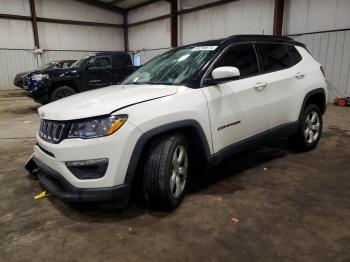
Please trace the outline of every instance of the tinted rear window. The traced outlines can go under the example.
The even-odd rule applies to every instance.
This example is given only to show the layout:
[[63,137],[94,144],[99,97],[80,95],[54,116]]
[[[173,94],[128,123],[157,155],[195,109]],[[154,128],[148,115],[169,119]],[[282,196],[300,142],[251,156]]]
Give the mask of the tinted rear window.
[[285,69],[292,66],[292,62],[289,55],[286,44],[263,43],[259,43],[256,45],[260,55],[261,59],[262,70],[266,73]]
[[104,56],[100,56],[102,57],[96,57],[93,61],[93,63],[92,61],[94,67],[104,67],[111,66],[111,64],[110,57]]
[[123,66],[131,65],[131,59],[130,55],[126,54],[121,54],[119,55],[114,55],[112,56],[113,64],[114,67],[125,67]]

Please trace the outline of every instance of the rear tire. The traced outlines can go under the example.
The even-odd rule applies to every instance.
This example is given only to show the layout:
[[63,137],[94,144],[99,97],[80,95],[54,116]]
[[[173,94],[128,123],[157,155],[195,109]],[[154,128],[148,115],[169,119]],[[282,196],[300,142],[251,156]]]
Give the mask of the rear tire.
[[321,112],[318,106],[313,104],[307,106],[303,113],[300,124],[298,130],[295,134],[290,137],[290,140],[293,146],[295,146],[299,149],[305,151],[310,151],[316,147],[321,137],[323,125],[323,121]]
[[175,209],[183,200],[187,188],[188,180],[188,147],[186,139],[180,134],[175,134],[168,137],[165,137],[155,140],[151,146],[146,158],[144,167],[142,188],[145,201],[152,206],[158,209],[169,210]]
[[57,88],[52,92],[50,102],[56,101],[65,97],[67,97],[76,94],[76,91],[72,88],[68,86],[61,86]]

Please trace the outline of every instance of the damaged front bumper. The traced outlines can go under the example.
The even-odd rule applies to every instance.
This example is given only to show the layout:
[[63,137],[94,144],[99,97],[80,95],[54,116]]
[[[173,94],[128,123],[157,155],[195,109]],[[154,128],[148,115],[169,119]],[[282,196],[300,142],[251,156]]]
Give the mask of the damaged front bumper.
[[32,173],[36,170],[38,170],[37,175],[43,189],[47,191],[51,194],[55,196],[64,201],[71,202],[107,202],[112,201],[117,203],[120,208],[124,207],[128,204],[130,189],[128,185],[124,184],[112,187],[94,188],[76,188],[71,184],[60,174],[44,164],[40,161],[31,156],[31,158],[26,162],[25,167],[28,171]]

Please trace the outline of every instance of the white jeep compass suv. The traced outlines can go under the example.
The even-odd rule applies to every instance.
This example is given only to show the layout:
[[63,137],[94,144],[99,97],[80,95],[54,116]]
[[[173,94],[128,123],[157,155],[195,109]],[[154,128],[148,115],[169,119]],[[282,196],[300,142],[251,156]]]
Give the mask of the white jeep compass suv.
[[120,84],[72,96],[39,108],[41,122],[32,159],[40,170],[38,177],[44,189],[65,201],[101,201],[114,200],[122,206],[127,203],[132,188],[141,193],[149,204],[165,209],[172,209],[178,206],[184,198],[191,168],[216,163],[234,153],[276,136],[289,136],[301,149],[311,150],[319,143],[322,130],[322,116],[326,109],[327,87],[322,67],[308,52],[303,44],[290,38],[256,35],[239,35],[222,39],[198,43],[174,49],[155,58],[147,63]]

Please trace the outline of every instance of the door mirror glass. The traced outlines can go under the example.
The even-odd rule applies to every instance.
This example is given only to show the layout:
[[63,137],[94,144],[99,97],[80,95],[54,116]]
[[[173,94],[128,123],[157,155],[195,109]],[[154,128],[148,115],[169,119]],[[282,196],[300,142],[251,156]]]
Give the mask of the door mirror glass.
[[214,84],[218,84],[227,82],[239,79],[240,75],[240,72],[238,68],[230,66],[223,66],[214,69],[211,74],[212,74],[212,78],[208,78],[205,80],[205,84],[210,84],[208,85]]

